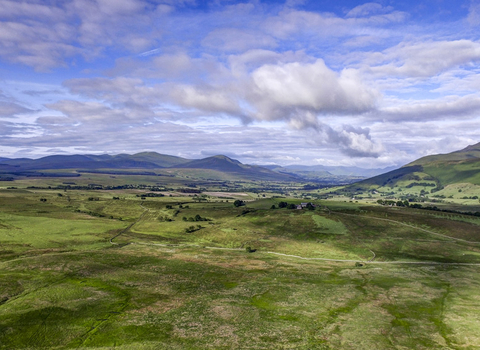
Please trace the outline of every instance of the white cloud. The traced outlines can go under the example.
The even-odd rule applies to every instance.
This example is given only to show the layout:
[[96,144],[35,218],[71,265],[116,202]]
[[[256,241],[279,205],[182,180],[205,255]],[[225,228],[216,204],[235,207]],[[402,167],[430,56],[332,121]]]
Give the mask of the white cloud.
[[475,27],[476,26],[480,25],[480,4],[471,2],[469,9],[469,13],[467,17],[467,21],[470,25]]
[[307,112],[319,114],[359,114],[367,112],[375,107],[377,93],[363,84],[353,70],[345,70],[338,74],[328,68],[322,59],[310,64],[292,63],[277,65],[265,65],[252,72],[252,89],[248,96],[248,100],[256,109],[255,117],[261,120],[292,119]]
[[32,112],[32,110],[31,110],[13,102],[1,101],[0,102],[0,117],[5,117],[9,118],[13,117],[18,114],[24,114],[22,113]]
[[435,100],[424,100],[398,101],[394,106],[382,108],[373,113],[374,118],[382,120],[386,120],[399,122],[410,121],[422,121],[448,119],[475,118],[480,115],[480,95],[468,95],[466,96],[452,96],[444,97],[441,101]]
[[371,15],[387,13],[388,12],[390,12],[394,9],[391,7],[383,7],[381,4],[377,3],[366,3],[361,5],[360,5],[352,9],[347,13],[346,17],[366,17]]
[[340,128],[336,129],[324,124],[319,124],[317,128],[309,134],[315,142],[321,145],[326,145],[337,148],[344,154],[356,158],[364,157],[373,158],[378,158],[383,151],[385,150],[382,144],[372,140],[370,134],[370,129],[358,127],[357,128],[348,125],[344,125]]
[[452,41],[439,41],[419,42],[413,43],[405,42],[386,50],[381,55],[374,53],[365,63],[372,65],[371,72],[378,76],[393,76],[416,77],[428,78],[458,66],[471,64],[480,61],[480,43],[469,40],[456,40]]
[[227,113],[231,115],[236,115],[240,116],[242,112],[234,98],[228,92],[224,92],[219,89],[212,89],[206,86],[197,88],[195,87],[183,85],[177,85],[172,88],[170,96],[179,105],[183,107],[200,109],[202,111],[218,113]]

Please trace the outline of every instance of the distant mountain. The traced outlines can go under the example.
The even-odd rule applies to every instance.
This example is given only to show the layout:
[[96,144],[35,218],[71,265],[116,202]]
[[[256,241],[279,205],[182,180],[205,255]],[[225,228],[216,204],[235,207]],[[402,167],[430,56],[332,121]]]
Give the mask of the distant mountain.
[[192,161],[191,160],[175,156],[161,154],[154,152],[143,152],[132,155],[122,154],[113,157],[118,158],[130,159],[141,162],[151,163],[156,165],[158,167],[171,167],[189,162]]
[[195,160],[175,166],[175,168],[202,169],[214,170],[254,180],[288,181],[294,181],[299,179],[291,175],[278,173],[263,167],[243,164],[237,160],[235,160],[223,155],[218,155],[202,159]]
[[152,169],[169,167],[190,161],[183,158],[160,154],[153,152],[145,152],[132,155],[125,154],[113,155],[56,155],[48,156],[37,159],[19,158],[21,159],[6,159],[0,160],[0,170],[21,171],[53,170],[66,169]]
[[480,186],[480,143],[468,146],[464,149],[446,154],[431,155],[423,157],[400,168],[356,183],[351,187],[360,188],[374,188],[384,186],[402,188],[410,188],[415,187],[432,188],[436,192],[447,186],[455,184],[468,184]]
[[[52,170],[60,170],[70,169],[80,171],[113,173],[118,174],[122,171],[133,170],[146,172],[155,175],[154,169],[200,169],[223,173],[237,179],[287,181],[295,181],[299,179],[291,175],[282,174],[257,166],[245,165],[236,160],[221,155],[202,159],[193,160],[151,152],[145,152],[132,155],[125,154],[113,155],[56,155],[35,159],[22,158],[18,159],[0,159],[0,175],[32,176],[39,175],[46,176],[51,173],[54,177]],[[211,173],[211,177],[215,178],[220,175]],[[60,174],[65,175],[65,171]]]
[[[77,176],[82,172],[90,172],[116,174],[129,173],[154,175],[163,172],[167,169],[170,176],[177,174],[194,178],[251,180],[272,181],[309,181],[326,184],[347,184],[361,180],[368,174],[381,172],[380,168],[371,170],[352,167],[296,166],[281,167],[277,166],[267,167],[247,165],[223,155],[220,155],[194,160],[151,152],[144,152],[131,155],[127,154],[109,155],[55,155],[34,159],[22,158],[14,159],[0,158],[0,174],[3,178],[13,176]],[[200,172],[192,169],[203,170]]]
[[236,172],[243,171],[247,167],[237,160],[232,159],[226,156],[220,155],[216,155],[218,156],[213,156],[202,159],[193,160],[176,166],[178,168],[186,168],[207,169],[223,171],[232,172]]
[[292,173],[297,174],[307,172],[312,173],[316,173],[319,175],[324,175],[328,174],[337,176],[360,177],[371,177],[385,173],[393,170],[398,167],[377,168],[371,169],[360,168],[358,167],[334,166],[330,166],[316,165],[312,166],[300,165],[289,165],[284,167],[276,165],[270,165],[268,166],[263,166],[275,171]]

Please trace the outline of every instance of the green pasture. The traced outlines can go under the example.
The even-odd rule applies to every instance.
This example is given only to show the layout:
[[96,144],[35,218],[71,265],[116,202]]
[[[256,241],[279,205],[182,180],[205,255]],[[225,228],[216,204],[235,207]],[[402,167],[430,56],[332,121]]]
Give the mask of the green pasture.
[[[316,210],[278,209],[280,201],[297,204],[305,200],[294,198],[269,198],[250,192],[245,195],[209,192],[207,202],[194,202],[192,196],[180,195],[141,199],[137,195],[148,191],[63,191],[43,189],[0,190],[0,349],[359,349],[476,349],[480,344],[478,293],[480,286],[480,219],[474,216],[331,200],[315,201]],[[226,197],[246,199],[246,205],[237,207]]]

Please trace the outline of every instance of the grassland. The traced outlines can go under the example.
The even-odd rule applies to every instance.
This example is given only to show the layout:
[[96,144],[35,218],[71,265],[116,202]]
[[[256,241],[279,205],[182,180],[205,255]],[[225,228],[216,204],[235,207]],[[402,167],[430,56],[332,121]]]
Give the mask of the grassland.
[[[386,207],[360,201],[317,200],[315,210],[278,209],[279,202],[300,203],[302,198],[265,198],[257,193],[229,193],[210,191],[203,202],[194,201],[193,196],[171,191],[164,197],[140,199],[141,190],[108,191],[25,189],[25,184],[17,183],[17,189],[0,189],[0,349],[62,349],[75,348],[100,349],[475,349],[480,347],[480,217],[397,207]],[[246,206],[234,207],[234,198],[246,200]],[[248,254],[246,246],[256,251]]]

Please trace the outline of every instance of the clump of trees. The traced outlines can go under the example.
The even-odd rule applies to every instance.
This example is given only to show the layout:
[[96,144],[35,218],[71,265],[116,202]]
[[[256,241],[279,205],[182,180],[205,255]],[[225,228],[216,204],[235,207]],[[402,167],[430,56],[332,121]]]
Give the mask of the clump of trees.
[[[297,204],[281,201],[278,205],[279,208],[295,209],[297,208]],[[308,202],[305,206],[306,209],[309,210],[315,210],[315,206],[312,203]],[[272,205],[271,209],[275,209],[274,205],[273,207]]]
[[137,193],[136,197],[163,197],[166,195],[159,193],[145,193],[138,195]]
[[401,201],[401,200],[396,201],[394,200],[384,200],[381,199],[377,200],[377,203],[381,205],[388,206],[408,207],[410,206],[410,204],[408,200]]
[[234,201],[234,206],[237,207],[243,206],[245,205],[245,201],[239,200],[238,199]]
[[195,217],[188,217],[188,218],[184,216],[182,219],[184,221],[193,222],[210,221],[211,221],[211,219],[202,217],[198,214],[196,214]]

